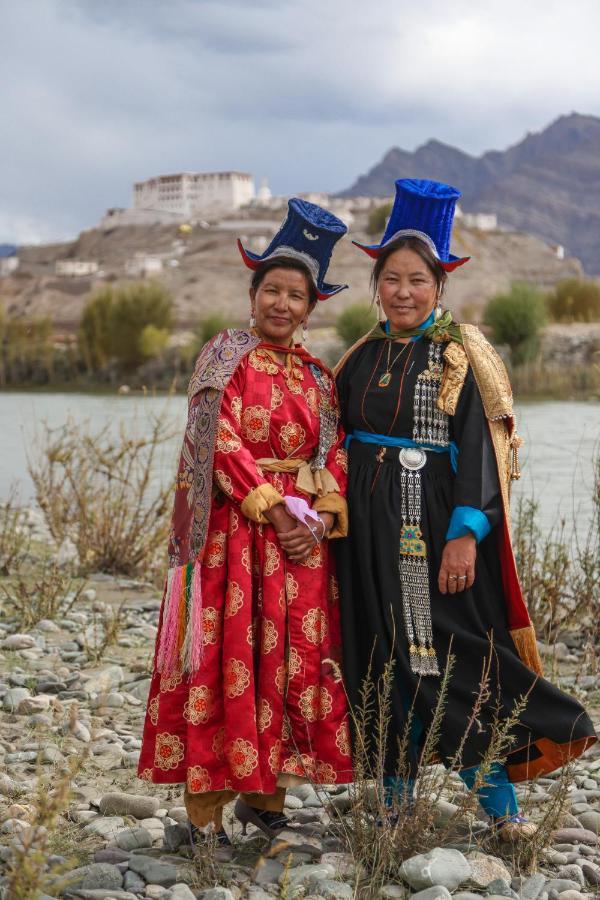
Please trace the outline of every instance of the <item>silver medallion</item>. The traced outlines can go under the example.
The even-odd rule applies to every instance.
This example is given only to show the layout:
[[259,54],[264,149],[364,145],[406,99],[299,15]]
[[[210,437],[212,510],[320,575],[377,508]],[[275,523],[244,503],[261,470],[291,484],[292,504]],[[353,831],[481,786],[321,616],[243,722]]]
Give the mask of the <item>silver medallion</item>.
[[427,459],[425,451],[419,448],[413,447],[403,447],[399,453],[399,460],[403,467],[409,470],[414,471],[419,470],[425,466]]

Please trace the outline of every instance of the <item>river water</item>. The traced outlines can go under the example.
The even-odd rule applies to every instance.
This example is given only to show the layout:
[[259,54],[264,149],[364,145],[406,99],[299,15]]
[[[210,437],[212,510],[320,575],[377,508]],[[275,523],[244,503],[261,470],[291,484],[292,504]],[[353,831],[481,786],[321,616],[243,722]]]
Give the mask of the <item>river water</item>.
[[[86,421],[95,429],[107,426],[116,433],[122,423],[140,435],[149,429],[149,418],[154,414],[173,424],[177,434],[165,447],[157,464],[156,479],[169,478],[174,474],[186,416],[186,402],[183,395],[171,397],[96,395],[65,393],[0,393],[0,501],[7,498],[12,485],[17,485],[21,502],[30,502],[33,498],[33,487],[27,470],[27,448],[32,456],[40,445],[40,424],[45,422],[54,429],[72,419],[79,423]],[[520,453],[523,476],[514,484],[513,497],[535,497],[540,507],[540,523],[547,532],[563,517],[570,523],[575,516],[582,527],[590,520],[592,512],[592,490],[594,479],[594,455],[600,448],[600,404],[580,402],[531,402],[517,405],[518,430],[526,442]]]

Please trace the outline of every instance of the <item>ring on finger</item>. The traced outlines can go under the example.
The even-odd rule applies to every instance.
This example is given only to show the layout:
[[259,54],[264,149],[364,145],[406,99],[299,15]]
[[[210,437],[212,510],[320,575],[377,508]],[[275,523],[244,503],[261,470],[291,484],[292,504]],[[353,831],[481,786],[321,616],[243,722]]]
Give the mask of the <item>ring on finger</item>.
[[458,576],[454,574],[450,574],[449,576],[448,574],[448,580],[452,580],[453,581],[457,580],[459,576]]
[[458,580],[461,581],[465,581],[467,580],[467,576],[465,575],[460,575],[462,576],[458,576]]

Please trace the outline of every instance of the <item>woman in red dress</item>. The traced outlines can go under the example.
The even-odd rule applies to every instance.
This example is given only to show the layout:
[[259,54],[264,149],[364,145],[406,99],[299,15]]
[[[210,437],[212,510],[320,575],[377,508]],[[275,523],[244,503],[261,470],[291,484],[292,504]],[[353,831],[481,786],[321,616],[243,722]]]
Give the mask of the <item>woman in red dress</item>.
[[253,269],[251,331],[225,330],[203,348],[190,384],[188,423],[179,466],[170,545],[170,568],[163,602],[138,775],[155,783],[183,783],[193,844],[213,827],[221,844],[230,843],[222,825],[222,806],[240,792],[235,813],[244,824],[251,821],[271,836],[287,823],[282,812],[286,785],[305,778],[317,783],[347,782],[352,778],[346,701],[339,673],[340,635],[337,587],[328,539],[346,535],[346,458],[338,428],[337,399],[332,377],[324,365],[291,340],[298,325],[305,324],[316,302],[344,289],[322,281],[334,244],[347,230],[338,219],[312,204],[292,199],[286,221],[261,258],[240,247],[245,263]]

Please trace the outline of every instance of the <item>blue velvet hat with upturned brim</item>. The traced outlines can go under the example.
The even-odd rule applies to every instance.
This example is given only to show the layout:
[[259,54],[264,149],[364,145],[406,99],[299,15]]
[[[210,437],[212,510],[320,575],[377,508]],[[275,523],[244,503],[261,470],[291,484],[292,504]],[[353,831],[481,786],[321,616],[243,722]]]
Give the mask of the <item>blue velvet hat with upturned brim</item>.
[[367,245],[354,241],[353,243],[373,258],[377,258],[383,249],[392,242],[402,238],[417,237],[427,244],[446,271],[451,271],[467,262],[471,257],[460,258],[451,254],[449,249],[456,204],[461,195],[460,191],[449,185],[435,181],[420,179],[400,179],[395,182],[396,192],[392,210],[383,236],[379,244]]
[[256,269],[263,263],[279,257],[291,258],[303,263],[308,270],[315,285],[319,300],[326,300],[349,286],[328,284],[324,280],[335,244],[347,231],[346,225],[335,216],[317,205],[297,198],[289,199],[287,217],[263,254],[259,255],[246,249],[238,238],[238,246],[244,262],[251,269]]

